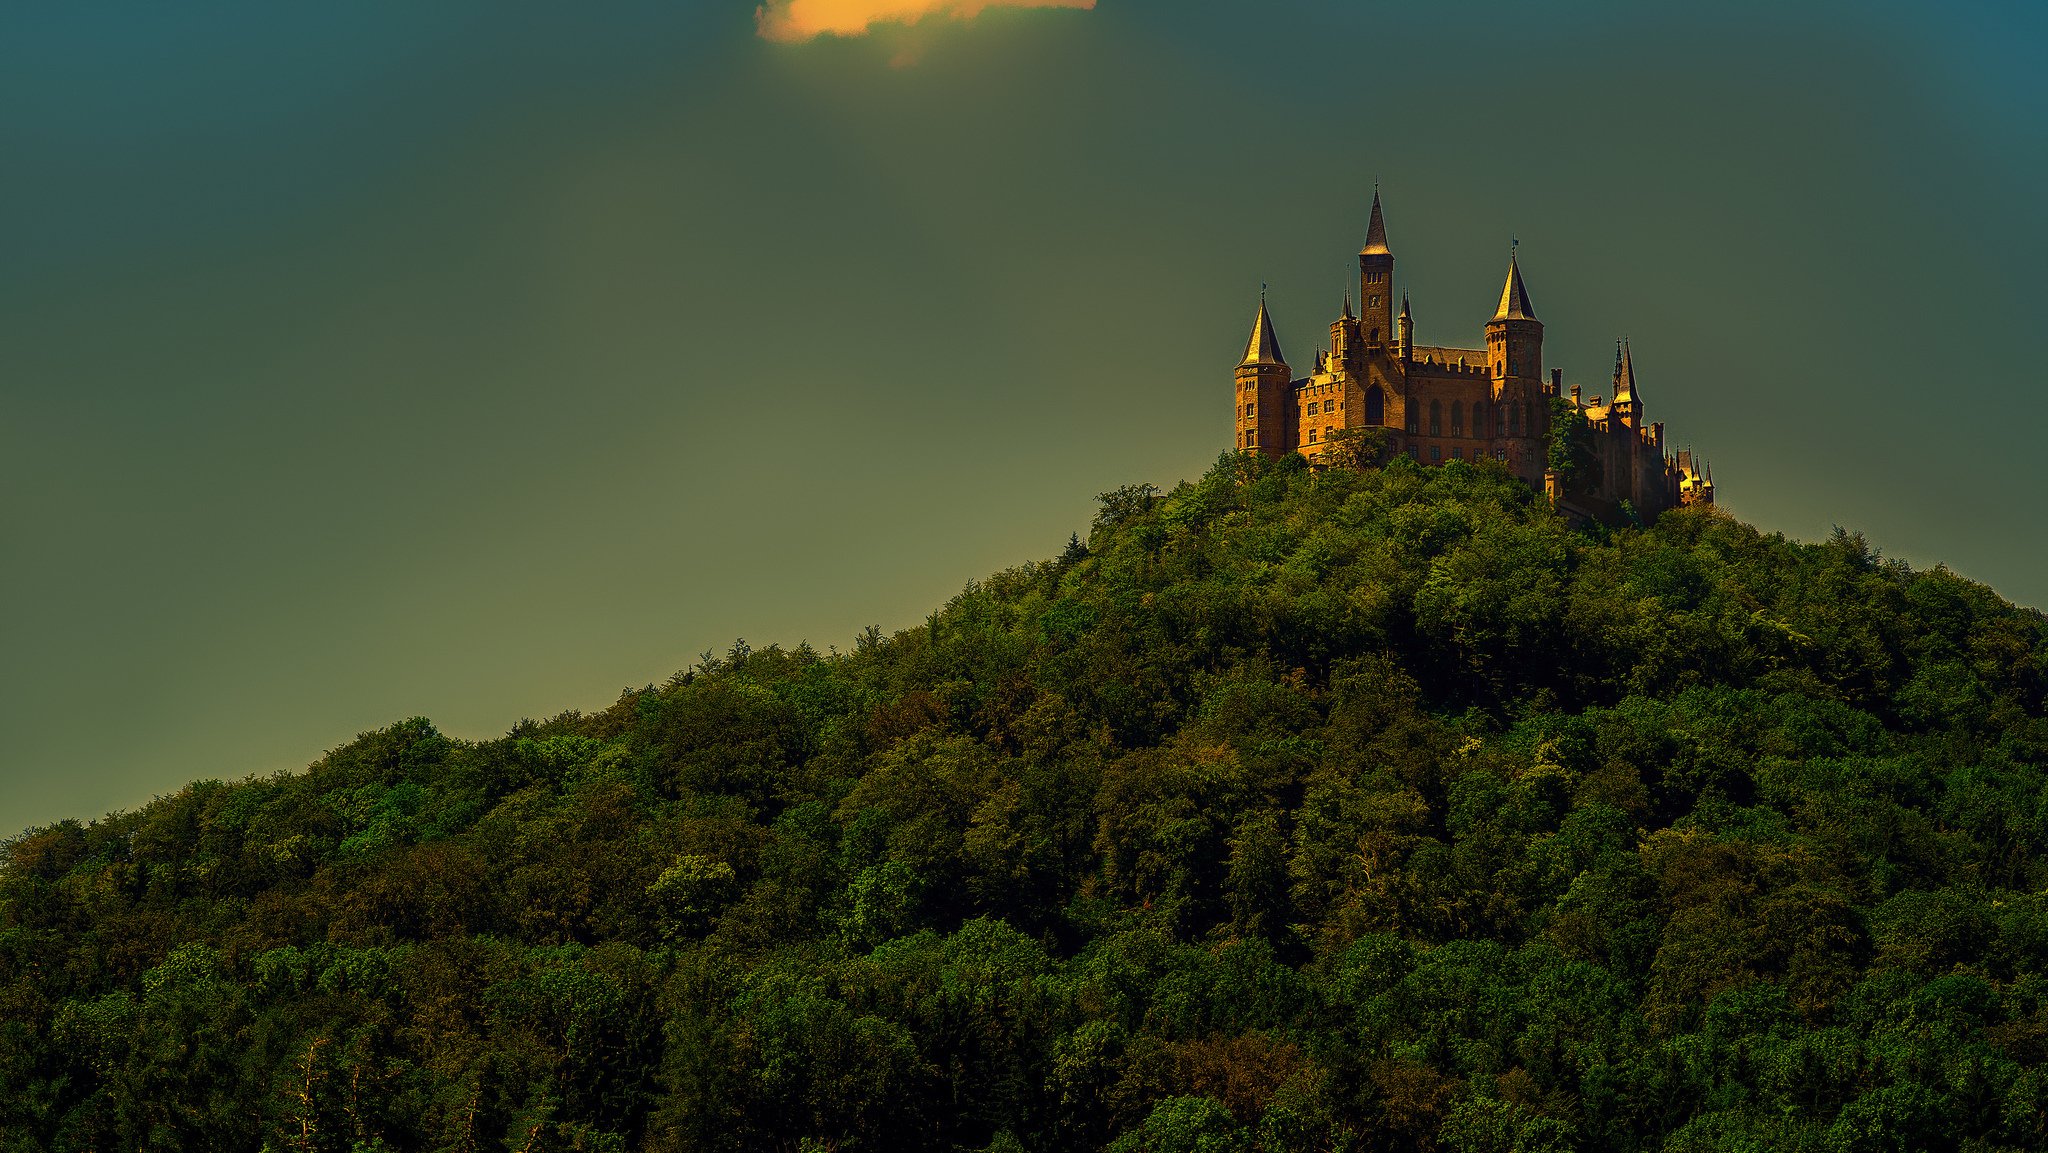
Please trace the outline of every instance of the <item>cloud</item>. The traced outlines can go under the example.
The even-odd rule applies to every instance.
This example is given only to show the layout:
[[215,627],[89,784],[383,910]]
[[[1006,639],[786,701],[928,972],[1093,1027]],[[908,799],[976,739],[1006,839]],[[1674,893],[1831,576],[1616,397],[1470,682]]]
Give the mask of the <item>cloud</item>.
[[767,0],[756,9],[757,30],[764,39],[780,42],[796,42],[826,35],[857,36],[882,23],[912,24],[932,17],[946,17],[959,20],[971,19],[989,7],[1093,9],[1096,0]]

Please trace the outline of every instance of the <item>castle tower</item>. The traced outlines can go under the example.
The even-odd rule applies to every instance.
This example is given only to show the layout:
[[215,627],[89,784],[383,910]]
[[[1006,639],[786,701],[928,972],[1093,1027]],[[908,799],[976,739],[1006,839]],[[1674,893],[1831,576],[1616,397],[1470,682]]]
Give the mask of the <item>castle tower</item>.
[[1515,258],[1512,254],[1501,300],[1495,315],[1486,326],[1488,361],[1497,396],[1503,392],[1508,382],[1525,382],[1533,389],[1540,387],[1542,368],[1542,324],[1535,316]]
[[1359,328],[1349,293],[1346,292],[1341,317],[1331,325],[1330,356],[1329,372],[1344,373],[1350,370],[1356,357]]
[[1399,354],[1402,361],[1407,362],[1413,360],[1413,321],[1407,296],[1404,292],[1398,319],[1399,347]]
[[1235,372],[1237,447],[1244,452],[1257,451],[1276,458],[1290,450],[1286,435],[1288,413],[1292,405],[1291,377],[1269,315],[1262,290],[1257,314],[1245,355]]
[[1361,309],[1359,325],[1363,342],[1368,347],[1386,344],[1394,339],[1393,284],[1394,258],[1388,245],[1379,194],[1375,187],[1366,238],[1359,255],[1361,282]]
[[1614,371],[1613,398],[1610,410],[1619,422],[1632,428],[1642,426],[1641,404],[1636,394],[1631,352],[1625,339],[1617,344],[1616,366]]

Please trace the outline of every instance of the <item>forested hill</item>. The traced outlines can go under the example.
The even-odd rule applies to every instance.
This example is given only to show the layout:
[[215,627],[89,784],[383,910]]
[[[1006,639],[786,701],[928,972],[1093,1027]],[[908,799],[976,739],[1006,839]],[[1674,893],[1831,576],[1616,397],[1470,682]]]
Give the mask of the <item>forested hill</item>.
[[1574,531],[1493,464],[1320,473],[1228,458],[1195,484],[1108,493],[1086,543],[971,586],[922,625],[835,655],[738,646],[663,684],[472,745],[414,719],[361,737],[298,775],[191,786],[133,813],[34,830],[10,842],[0,890],[0,1150],[1120,1150],[2016,1150],[2048,1147],[2048,622],[1967,580],[1882,559],[1854,535],[1796,544],[1710,511],[1674,511],[1646,531]]

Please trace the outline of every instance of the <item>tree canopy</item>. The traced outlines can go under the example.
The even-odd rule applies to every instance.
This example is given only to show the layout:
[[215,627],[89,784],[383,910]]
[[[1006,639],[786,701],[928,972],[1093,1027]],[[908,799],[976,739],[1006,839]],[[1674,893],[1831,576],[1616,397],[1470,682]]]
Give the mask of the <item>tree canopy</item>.
[[1321,471],[1229,455],[1196,482],[1107,493],[1086,541],[971,585],[917,628],[860,636],[849,653],[735,646],[595,713],[566,712],[485,742],[452,740],[419,718],[363,735],[300,773],[193,785],[133,812],[30,830],[7,843],[0,879],[0,1150],[923,1150],[1052,1151],[2017,1150],[2048,1146],[2048,621],[1944,569],[1914,571],[1845,532],[1813,545],[1764,534],[1712,509],[1669,511],[1648,529],[1573,530],[1493,462]]

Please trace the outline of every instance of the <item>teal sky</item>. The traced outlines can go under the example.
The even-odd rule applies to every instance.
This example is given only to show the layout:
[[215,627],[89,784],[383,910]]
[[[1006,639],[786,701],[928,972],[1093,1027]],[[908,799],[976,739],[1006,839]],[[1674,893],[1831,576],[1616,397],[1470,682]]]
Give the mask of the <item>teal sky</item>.
[[1102,0],[1094,11],[993,11],[972,22],[789,45],[758,39],[749,0],[585,5],[366,2],[342,5],[80,3],[0,9],[0,830],[135,805],[193,779],[297,768],[360,731],[415,714],[473,738],[655,681],[734,640],[846,646],[862,626],[905,627],[983,573],[1055,552],[1110,486],[1195,476],[1229,443],[1230,373],[1264,280],[1289,355],[1305,365],[1351,276],[1375,177],[1422,343],[1476,343],[1514,235],[1554,366],[1601,393],[1617,335],[1629,333],[1649,414],[1711,459],[1725,506],[1764,528],[1813,539],[1842,524],[1917,565],[1941,561],[2025,604],[2048,605],[2042,269],[2048,268],[2047,9],[2034,3],[1711,5]]

